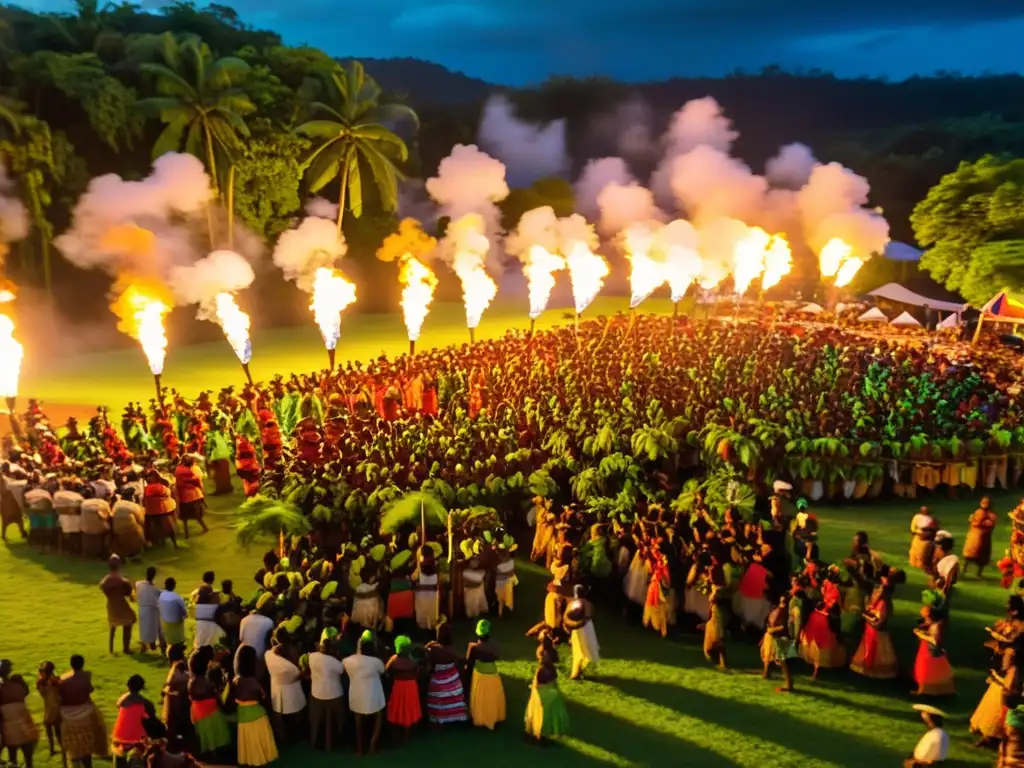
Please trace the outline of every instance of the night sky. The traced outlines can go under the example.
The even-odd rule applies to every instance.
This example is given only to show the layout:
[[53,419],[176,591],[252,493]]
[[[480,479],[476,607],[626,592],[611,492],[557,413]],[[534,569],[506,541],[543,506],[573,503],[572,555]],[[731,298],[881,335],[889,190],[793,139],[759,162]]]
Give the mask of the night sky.
[[[610,76],[628,81],[659,79],[674,75],[723,75],[740,68],[755,70],[767,64],[828,70],[845,77],[868,75],[897,79],[944,69],[963,73],[1020,72],[1024,66],[1019,40],[1024,39],[1024,2],[1017,0],[709,0],[359,0],[227,0],[249,24],[278,31],[289,44],[309,43],[338,56],[423,58],[492,82],[517,85],[541,81],[554,74]],[[72,4],[63,0],[23,0],[20,4],[34,9],[67,10]],[[143,0],[144,7],[158,7],[163,0]]]

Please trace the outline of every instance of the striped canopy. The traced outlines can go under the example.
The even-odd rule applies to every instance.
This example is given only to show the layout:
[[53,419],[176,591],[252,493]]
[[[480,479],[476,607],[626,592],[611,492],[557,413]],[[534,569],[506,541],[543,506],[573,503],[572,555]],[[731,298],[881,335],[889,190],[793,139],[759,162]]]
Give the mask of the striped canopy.
[[1024,321],[1024,297],[1012,294],[1005,290],[1000,292],[987,303],[982,309],[982,314],[986,317],[997,319]]

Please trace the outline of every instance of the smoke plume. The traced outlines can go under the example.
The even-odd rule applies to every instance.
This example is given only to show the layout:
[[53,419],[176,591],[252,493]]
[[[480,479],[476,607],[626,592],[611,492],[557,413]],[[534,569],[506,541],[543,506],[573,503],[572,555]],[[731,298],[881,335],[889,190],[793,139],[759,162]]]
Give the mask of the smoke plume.
[[282,233],[278,240],[273,253],[273,261],[282,271],[286,279],[294,281],[302,291],[312,292],[317,270],[321,268],[332,269],[347,252],[347,245],[343,236],[338,230],[335,221],[315,216],[308,216],[295,228]]
[[239,254],[229,250],[217,250],[190,266],[173,268],[170,275],[170,285],[178,304],[195,304],[199,306],[198,318],[205,320],[215,320],[217,296],[222,293],[233,294],[251,285],[255,277],[253,269],[247,260]]
[[563,176],[568,170],[568,158],[566,149],[565,120],[557,120],[542,126],[529,123],[518,118],[512,103],[504,95],[493,95],[485,103],[478,133],[478,142],[485,151],[506,165],[509,184],[514,187],[526,187],[541,178],[552,176]]

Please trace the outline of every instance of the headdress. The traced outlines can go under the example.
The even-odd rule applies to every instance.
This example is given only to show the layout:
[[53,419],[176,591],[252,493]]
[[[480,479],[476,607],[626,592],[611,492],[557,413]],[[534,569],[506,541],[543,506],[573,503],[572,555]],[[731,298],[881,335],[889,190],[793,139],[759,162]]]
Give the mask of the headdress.
[[482,619],[477,623],[475,632],[478,637],[482,637],[489,636],[491,632],[491,624],[487,619]]
[[395,639],[394,646],[396,654],[402,654],[408,651],[412,645],[412,641],[408,636],[400,635]]

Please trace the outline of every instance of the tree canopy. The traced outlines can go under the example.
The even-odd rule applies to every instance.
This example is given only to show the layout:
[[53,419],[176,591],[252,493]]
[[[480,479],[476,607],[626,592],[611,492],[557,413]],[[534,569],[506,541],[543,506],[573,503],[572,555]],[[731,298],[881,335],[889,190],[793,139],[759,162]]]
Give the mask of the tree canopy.
[[918,242],[927,249],[920,265],[948,288],[959,292],[970,302],[980,305],[1002,289],[1020,290],[1024,285],[1024,159],[1005,160],[989,155],[973,163],[963,162],[955,171],[944,176],[915,208],[911,220]]

